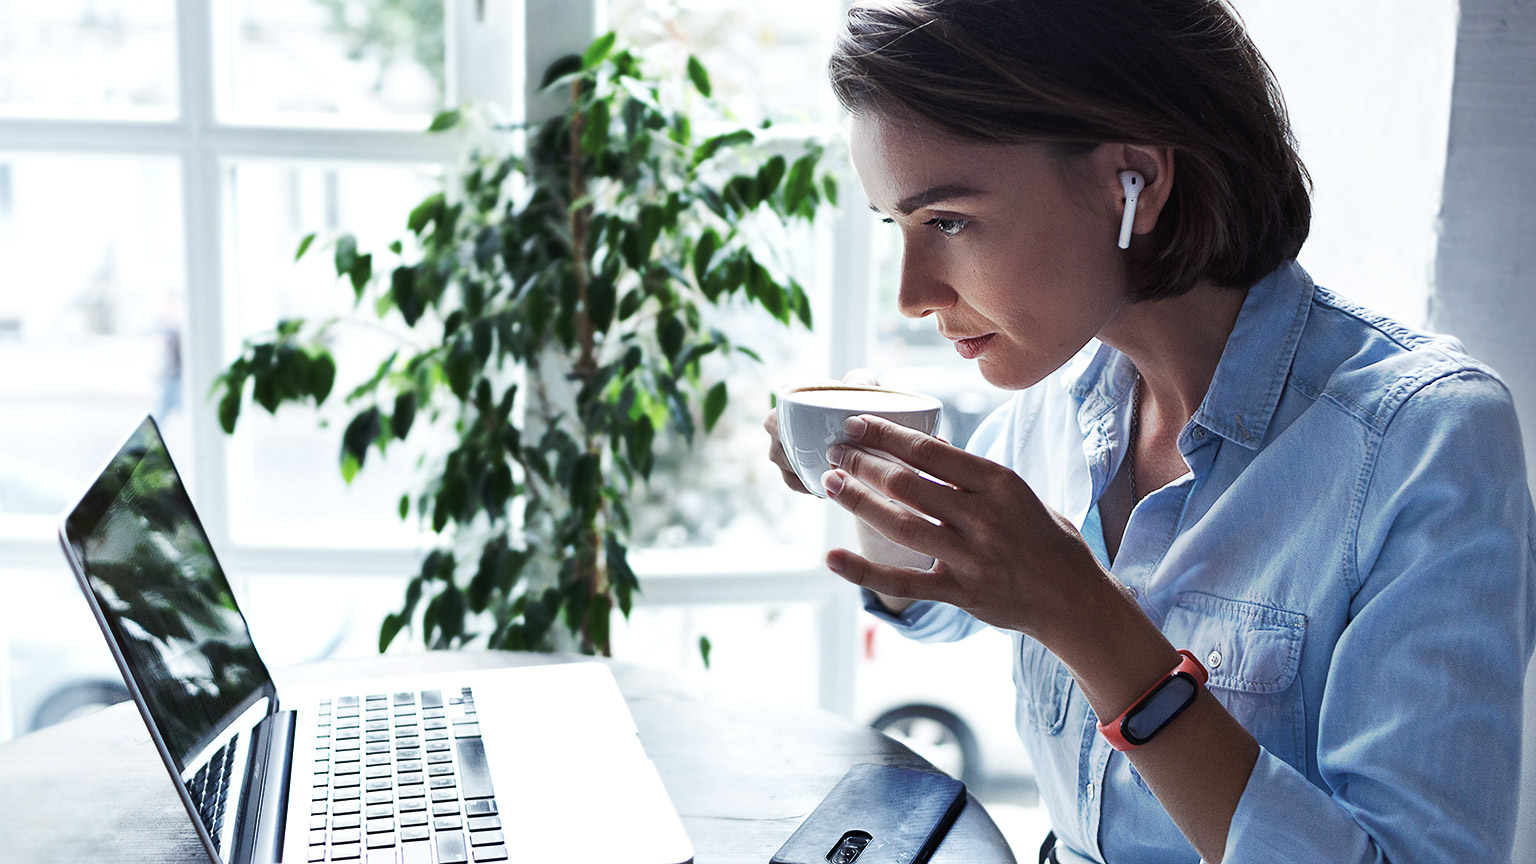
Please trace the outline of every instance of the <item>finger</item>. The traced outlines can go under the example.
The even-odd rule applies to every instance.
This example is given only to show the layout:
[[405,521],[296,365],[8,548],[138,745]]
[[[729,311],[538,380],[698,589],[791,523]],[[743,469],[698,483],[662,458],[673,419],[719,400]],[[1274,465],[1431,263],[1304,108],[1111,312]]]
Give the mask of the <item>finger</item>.
[[879,386],[879,382],[877,377],[871,370],[862,368],[857,368],[847,372],[840,383],[863,386]]
[[784,484],[792,490],[807,494],[811,494],[792,467],[778,434],[777,410],[770,411],[763,425],[770,438],[770,445],[768,455],[769,460],[780,469]]
[[908,600],[932,600],[950,603],[951,592],[942,573],[934,570],[923,570],[876,563],[846,549],[835,549],[827,554],[826,562],[829,569],[848,582],[890,597]]
[[935,437],[874,415],[860,415],[847,419],[843,429],[853,443],[867,449],[883,451],[916,469],[963,490],[979,489],[996,472],[996,464],[946,443]]
[[957,534],[945,524],[935,524],[922,514],[882,493],[841,469],[832,469],[821,478],[829,498],[889,540],[910,550],[942,560],[955,550]]
[[965,494],[952,487],[925,477],[908,465],[881,453],[854,446],[841,445],[833,448],[829,454],[831,464],[864,482],[886,496],[946,522],[954,521],[949,517],[962,505],[955,497]]

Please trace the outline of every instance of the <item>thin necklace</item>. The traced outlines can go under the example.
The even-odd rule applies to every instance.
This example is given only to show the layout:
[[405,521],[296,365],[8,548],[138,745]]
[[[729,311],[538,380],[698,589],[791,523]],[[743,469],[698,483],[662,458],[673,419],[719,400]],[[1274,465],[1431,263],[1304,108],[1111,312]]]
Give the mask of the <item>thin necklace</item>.
[[1135,452],[1139,429],[1139,391],[1141,383],[1139,372],[1133,388],[1131,410],[1131,416],[1128,448],[1126,460],[1131,497],[1133,508],[1139,500],[1136,489]]

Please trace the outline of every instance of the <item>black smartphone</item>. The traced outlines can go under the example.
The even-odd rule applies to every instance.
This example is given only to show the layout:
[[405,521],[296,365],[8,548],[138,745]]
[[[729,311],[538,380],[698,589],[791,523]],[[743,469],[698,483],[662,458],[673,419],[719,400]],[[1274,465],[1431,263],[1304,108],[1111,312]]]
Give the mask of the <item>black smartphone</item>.
[[927,862],[967,800],[964,784],[943,774],[862,762],[848,771],[774,855],[770,864],[923,864]]

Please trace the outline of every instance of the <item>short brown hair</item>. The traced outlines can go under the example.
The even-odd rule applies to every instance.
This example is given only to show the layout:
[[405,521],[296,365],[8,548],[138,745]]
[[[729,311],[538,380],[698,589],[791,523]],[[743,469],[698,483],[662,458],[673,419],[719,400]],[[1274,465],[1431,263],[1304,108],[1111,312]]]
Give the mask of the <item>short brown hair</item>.
[[1226,3],[1217,0],[873,0],[852,7],[832,54],[829,71],[836,96],[851,113],[875,112],[897,117],[963,141],[1009,144],[1046,141],[1071,146],[1110,142],[1169,146],[1175,150],[1176,179],[1163,215],[1132,267],[1132,296],[1143,300],[1184,294],[1203,278],[1226,287],[1248,287],[1297,254],[1308,234],[1311,216],[1310,179],[1296,151],[1284,103],[1271,71]]

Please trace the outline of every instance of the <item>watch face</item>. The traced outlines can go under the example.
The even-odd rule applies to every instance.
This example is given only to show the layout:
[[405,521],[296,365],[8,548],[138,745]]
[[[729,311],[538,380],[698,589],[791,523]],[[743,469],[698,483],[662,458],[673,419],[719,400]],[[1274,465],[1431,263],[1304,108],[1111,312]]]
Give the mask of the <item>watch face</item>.
[[1198,687],[1195,681],[1186,674],[1181,673],[1171,677],[1125,718],[1121,730],[1125,739],[1135,745],[1140,745],[1151,739],[1159,730],[1178,715],[1195,697]]

